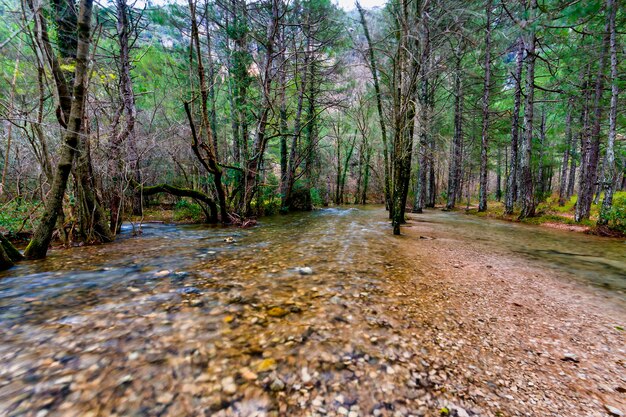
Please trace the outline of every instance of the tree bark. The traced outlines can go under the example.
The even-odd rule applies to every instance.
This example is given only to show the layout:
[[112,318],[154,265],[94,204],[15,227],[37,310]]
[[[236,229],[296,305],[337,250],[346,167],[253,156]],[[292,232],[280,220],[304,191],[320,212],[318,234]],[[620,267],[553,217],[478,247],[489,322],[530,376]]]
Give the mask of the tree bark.
[[535,51],[536,45],[536,35],[535,24],[536,12],[538,8],[537,0],[531,0],[529,21],[531,26],[528,36],[528,40],[525,44],[527,53],[526,62],[527,73],[526,82],[526,98],[524,112],[524,127],[523,138],[520,151],[521,155],[520,162],[521,179],[520,182],[520,197],[522,205],[521,212],[519,218],[522,219],[534,216],[536,207],[533,189],[533,180],[531,167],[534,107],[534,90],[535,68],[536,55]]
[[218,212],[217,205],[213,199],[201,192],[196,190],[176,187],[166,184],[160,184],[152,186],[143,186],[135,184],[144,197],[161,193],[165,193],[179,197],[188,197],[206,204],[209,208],[209,216],[207,216],[207,223],[218,223]]
[[570,156],[570,151],[572,147],[573,138],[572,131],[572,114],[574,101],[572,96],[568,100],[568,106],[565,124],[566,124],[565,139],[565,148],[563,154],[563,158],[561,166],[559,193],[559,205],[563,206],[567,197],[567,181],[568,167]]
[[449,171],[446,209],[450,210],[454,208],[456,204],[457,198],[461,196],[461,179],[462,157],[463,135],[463,87],[461,73],[461,57],[457,57],[457,62],[455,72],[455,100],[454,123],[454,131],[453,142],[451,147]]
[[603,225],[608,223],[608,215],[611,210],[614,191],[616,174],[615,161],[615,144],[617,124],[617,111],[619,90],[618,85],[618,66],[617,51],[616,28],[616,23],[615,23],[619,0],[607,0],[607,8],[609,15],[609,36],[610,50],[611,72],[611,98],[609,114],[609,127],[607,144],[606,149],[605,176],[603,185],[604,191],[604,197],[598,223]]
[[590,114],[592,118],[592,127],[591,132],[585,141],[585,146],[582,147],[581,164],[584,168],[580,177],[579,190],[574,219],[578,222],[589,218],[596,183],[598,175],[597,171],[600,147],[600,138],[602,111],[602,99],[605,73],[605,55],[610,41],[608,24],[607,22],[606,34],[603,39],[598,60],[598,68],[595,83],[594,93],[593,112]]
[[[121,99],[121,105],[118,111],[119,116],[116,120],[116,130],[110,147],[109,158],[109,168],[112,178],[112,185],[110,207],[110,229],[115,235],[121,225],[121,218],[123,214],[124,165],[122,148],[128,140],[134,140],[134,133],[136,118],[136,110],[132,79],[130,73],[131,68],[130,53],[130,27],[128,6],[125,0],[116,0],[117,24],[117,39],[119,47],[119,68],[120,76],[119,91]],[[130,169],[130,175],[133,176],[137,169],[137,158],[134,154]],[[124,116],[124,123],[119,122]],[[140,178],[132,178],[138,182]]]
[[24,253],[27,258],[42,258],[46,255],[53,233],[59,211],[62,207],[63,197],[65,193],[68,179],[74,159],[79,140],[84,112],[85,97],[87,92],[88,66],[87,61],[90,47],[91,21],[93,0],[80,0],[80,12],[78,20],[78,44],[76,58],[76,66],[74,76],[73,96],[71,102],[68,126],[64,133],[63,144],[59,162],[55,173],[51,190],[46,203],[46,207],[38,225],[35,230],[32,238]]
[[505,214],[512,214],[518,193],[518,162],[519,158],[518,153],[519,146],[518,142],[519,134],[519,118],[521,103],[523,63],[525,47],[523,37],[518,38],[518,48],[516,58],[516,65],[514,74],[513,74],[515,86],[514,99],[514,106],[512,115],[510,157],[510,168],[507,180],[507,186],[505,202]]
[[384,184],[385,202],[387,209],[390,209],[391,201],[391,193],[390,188],[391,176],[390,174],[391,170],[388,152],[387,136],[385,119],[382,104],[382,96],[379,83],[377,66],[375,58],[374,51],[368,27],[363,10],[359,2],[357,0],[356,4],[360,17],[361,24],[363,28],[368,46],[368,51],[369,65],[373,80],[375,92],[377,110],[379,118],[379,122],[383,147],[384,179]]
[[191,16],[191,29],[192,49],[195,44],[196,59],[197,61],[197,71],[200,85],[201,107],[201,116],[202,138],[198,135],[189,106],[189,103],[185,102],[185,108],[192,133],[192,150],[206,170],[213,175],[213,179],[217,194],[220,207],[220,214],[222,223],[228,223],[226,195],[222,179],[223,173],[218,161],[215,152],[214,137],[209,120],[208,99],[208,91],[205,72],[203,64],[202,54],[198,26],[196,18],[196,5],[194,0],[189,0],[189,8]]
[[480,182],[479,187],[479,204],[478,211],[482,212],[487,210],[487,196],[488,192],[487,185],[488,174],[489,122],[489,102],[491,82],[491,68],[490,64],[491,58],[491,18],[492,0],[487,0],[486,9],[486,17],[487,19],[485,41],[484,82],[482,104],[482,124],[481,147]]

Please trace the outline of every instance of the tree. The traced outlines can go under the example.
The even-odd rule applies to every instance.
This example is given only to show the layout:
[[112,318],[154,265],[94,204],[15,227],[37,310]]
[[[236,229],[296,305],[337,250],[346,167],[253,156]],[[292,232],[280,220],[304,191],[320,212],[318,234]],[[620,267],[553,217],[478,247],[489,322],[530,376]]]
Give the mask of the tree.
[[[46,201],[46,207],[32,238],[24,253],[27,258],[42,258],[46,255],[56,223],[58,214],[62,207],[63,199],[82,130],[82,123],[85,111],[85,98],[87,90],[88,69],[88,59],[91,42],[91,20],[93,4],[92,0],[81,0],[77,25],[78,33],[78,41],[75,64],[73,93],[70,100],[69,115],[63,137],[64,146],[61,151],[60,159],[55,172],[49,197]],[[65,80],[57,60],[52,52],[43,20],[41,14],[37,14],[36,21],[44,47],[48,54],[62,102],[68,98]]]
[[519,217],[521,219],[534,216],[536,206],[534,192],[533,178],[531,169],[532,151],[534,105],[535,80],[536,44],[536,35],[537,15],[538,5],[537,0],[530,0],[529,15],[527,21],[529,26],[527,38],[524,42],[526,50],[526,99],[524,109],[523,135],[520,152],[521,156],[520,161],[520,171],[521,175],[520,184],[520,196],[522,207]]
[[616,14],[618,7],[618,0],[607,0],[608,24],[610,51],[611,79],[611,98],[609,114],[609,124],[608,139],[606,149],[606,160],[604,184],[604,197],[598,223],[602,225],[607,224],[608,220],[607,218],[612,206],[616,178],[615,159],[615,142],[617,126],[617,113],[619,89],[618,84],[618,67],[617,52],[616,29]]
[[481,147],[480,181],[479,200],[479,211],[487,211],[487,183],[488,169],[489,131],[489,103],[491,83],[491,26],[492,0],[486,1],[486,31],[485,38],[484,85],[482,103],[482,124]]

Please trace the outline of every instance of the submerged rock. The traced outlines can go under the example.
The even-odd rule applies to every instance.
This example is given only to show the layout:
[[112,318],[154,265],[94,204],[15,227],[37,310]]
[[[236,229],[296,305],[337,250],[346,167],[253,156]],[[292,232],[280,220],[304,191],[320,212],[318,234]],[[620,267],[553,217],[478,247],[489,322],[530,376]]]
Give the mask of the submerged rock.
[[270,389],[275,392],[284,390],[285,388],[285,384],[281,379],[277,377],[272,382],[270,386]]
[[281,307],[274,307],[270,309],[267,311],[268,316],[272,317],[281,318],[289,314],[289,311]]
[[616,407],[609,405],[605,405],[605,407],[608,412],[611,416],[622,417],[624,416],[624,414],[621,410],[616,408]]
[[223,392],[230,395],[235,394],[237,391],[237,387],[235,383],[234,378],[229,376],[222,379],[221,384]]
[[266,358],[257,365],[257,371],[260,372],[265,372],[276,369],[276,361],[272,358]]
[[313,273],[313,271],[311,267],[298,267],[297,270],[300,274],[301,275],[312,275]]

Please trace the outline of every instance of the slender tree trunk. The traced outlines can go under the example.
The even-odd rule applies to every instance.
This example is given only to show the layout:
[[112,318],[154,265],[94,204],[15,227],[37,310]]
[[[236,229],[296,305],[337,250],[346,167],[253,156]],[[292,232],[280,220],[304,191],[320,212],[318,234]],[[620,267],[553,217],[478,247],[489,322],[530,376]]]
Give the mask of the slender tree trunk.
[[525,44],[527,53],[526,62],[527,73],[526,82],[526,99],[524,111],[524,127],[523,138],[520,151],[521,155],[520,162],[521,179],[520,184],[520,196],[522,207],[519,218],[522,219],[534,216],[536,206],[533,189],[533,180],[531,167],[534,107],[534,92],[535,70],[536,52],[535,54],[536,40],[536,33],[533,20],[536,18],[536,12],[538,8],[537,0],[531,0],[529,21],[532,22],[529,31],[528,40]]
[[519,121],[519,117],[521,105],[522,79],[524,52],[525,49],[523,37],[518,38],[518,49],[516,57],[516,63],[515,72],[513,76],[515,85],[514,100],[514,106],[512,116],[510,162],[510,168],[507,180],[507,187],[505,203],[505,213],[509,215],[513,213],[514,205],[517,199],[518,191],[518,162],[519,158],[518,153]]
[[365,205],[367,202],[367,193],[369,184],[370,168],[370,163],[372,150],[369,146],[366,151],[365,168],[363,184],[361,198],[361,204]]
[[[119,114],[124,117],[124,121],[112,141],[109,158],[109,169],[112,174],[112,192],[110,208],[110,228],[113,233],[117,233],[121,224],[121,217],[124,211],[123,207],[124,167],[122,147],[129,140],[134,140],[134,132],[136,117],[136,110],[132,79],[130,73],[131,68],[130,47],[130,31],[129,12],[126,0],[116,0],[117,14],[117,33],[119,48],[120,85],[121,107]],[[136,157],[134,154],[135,166],[130,166],[129,175],[133,176],[136,171]],[[140,178],[134,178],[136,182]]]
[[564,206],[567,194],[567,181],[568,167],[570,156],[570,151],[572,147],[573,138],[572,131],[572,114],[574,102],[572,96],[568,100],[568,106],[565,124],[566,124],[565,139],[565,146],[561,168],[559,190],[559,206]]
[[197,61],[197,71],[200,85],[201,113],[202,128],[200,133],[206,140],[201,140],[193,122],[193,118],[188,103],[185,103],[185,108],[192,132],[192,149],[199,160],[207,171],[213,175],[213,180],[216,190],[220,207],[220,214],[222,223],[228,223],[226,195],[222,179],[223,173],[216,156],[214,143],[215,139],[209,120],[208,99],[208,91],[205,72],[203,64],[202,53],[196,16],[196,4],[194,0],[189,0],[189,6],[191,17],[191,22],[192,28],[191,32],[192,48],[195,44],[196,59]]
[[538,162],[537,177],[535,183],[537,184],[536,201],[541,201],[545,192],[544,169],[544,157],[545,135],[545,109],[542,109],[540,125],[539,145],[538,154]]
[[286,181],[288,173],[288,153],[287,140],[288,132],[287,109],[286,92],[287,86],[286,82],[287,68],[286,69],[287,62],[285,58],[285,52],[287,45],[284,28],[282,28],[280,32],[279,45],[280,50],[279,55],[279,66],[278,70],[279,78],[279,86],[280,90],[279,94],[280,104],[279,114],[280,120],[280,161],[281,167],[280,188],[281,198],[284,197]]
[[589,114],[592,118],[592,127],[591,132],[586,141],[586,146],[582,148],[581,163],[584,168],[584,175],[580,175],[580,186],[575,213],[575,221],[579,222],[589,218],[597,177],[597,170],[599,157],[600,143],[600,136],[602,112],[602,99],[604,82],[605,58],[606,53],[610,39],[608,35],[608,24],[607,23],[606,34],[602,42],[598,64],[598,69],[596,77],[594,92],[593,113]]
[[368,26],[365,17],[364,12],[359,2],[357,0],[356,5],[359,12],[361,22],[367,42],[368,46],[369,64],[373,79],[376,98],[376,103],[380,127],[383,146],[384,170],[384,182],[385,202],[387,209],[390,209],[391,201],[391,192],[390,188],[391,178],[391,169],[388,150],[386,127],[382,104],[382,97],[379,83],[377,66],[374,54],[374,50],[369,32]]
[[461,196],[462,192],[461,187],[462,150],[463,134],[463,88],[461,76],[461,63],[462,59],[458,56],[455,74],[455,102],[454,125],[454,131],[453,142],[451,147],[449,171],[448,182],[448,192],[446,209],[450,210],[454,208],[456,204],[457,198]]
[[478,212],[487,211],[487,203],[488,187],[487,189],[488,171],[489,125],[489,103],[491,80],[491,18],[492,0],[487,0],[486,9],[486,15],[487,19],[485,41],[485,55],[484,68],[485,68],[482,104],[482,119],[481,156],[479,194],[479,203]]
[[249,156],[246,162],[245,169],[246,180],[244,182],[244,193],[242,197],[242,204],[239,212],[245,216],[251,216],[251,203],[254,196],[258,189],[259,172],[263,162],[264,155],[268,140],[266,132],[272,106],[272,93],[274,65],[274,47],[279,28],[279,15],[278,4],[279,0],[272,0],[272,18],[267,29],[267,36],[265,44],[266,51],[262,69],[263,73],[261,82],[262,86],[262,103],[256,128],[256,133],[252,149],[252,155]]
[[35,230],[32,238],[24,253],[27,258],[42,258],[46,255],[53,233],[59,211],[62,207],[62,203],[75,154],[75,150],[78,145],[84,114],[85,97],[87,92],[88,66],[87,60],[89,55],[90,43],[92,8],[93,4],[92,0],[81,0],[78,21],[78,47],[77,47],[73,94],[71,102],[68,126],[64,133],[63,142],[60,159],[54,177],[52,187],[46,202],[46,207],[38,225]]
[[609,15],[610,56],[611,66],[611,100],[609,114],[609,124],[608,139],[606,149],[605,177],[603,186],[604,190],[604,198],[602,204],[601,212],[598,221],[599,224],[607,224],[608,220],[608,215],[611,209],[616,179],[615,156],[615,142],[617,126],[617,111],[619,90],[618,87],[618,66],[617,51],[616,28],[616,23],[615,23],[619,0],[607,0],[607,8]]
[[497,179],[496,177],[497,182],[496,187],[496,199],[499,203],[500,202],[502,198],[502,160],[501,149],[502,148],[498,147],[497,152],[497,166],[496,171]]
[[[298,98],[296,112],[294,122],[294,128],[292,137],[290,153],[288,163],[287,175],[285,179],[285,184],[281,187],[284,191],[281,204],[281,211],[285,212],[289,210],[293,190],[296,178],[296,171],[299,165],[299,154],[298,150],[301,134],[302,115],[303,111],[305,94],[307,90],[307,82],[309,70],[309,52],[308,47],[304,54],[302,77],[300,81],[298,92]],[[295,71],[298,71],[297,60],[296,56],[295,63]]]

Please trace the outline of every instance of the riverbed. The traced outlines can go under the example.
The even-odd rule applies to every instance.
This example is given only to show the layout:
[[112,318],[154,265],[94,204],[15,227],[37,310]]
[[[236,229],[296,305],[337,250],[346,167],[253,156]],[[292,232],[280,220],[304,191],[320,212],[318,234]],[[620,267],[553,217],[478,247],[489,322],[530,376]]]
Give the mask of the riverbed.
[[[44,261],[26,262],[0,275],[0,415],[66,416],[157,415],[274,416],[323,415],[440,415],[446,409],[459,415],[495,415],[501,409],[507,416],[551,407],[540,398],[518,405],[514,394],[500,392],[498,376],[485,376],[490,355],[507,354],[504,343],[500,352],[484,351],[485,358],[465,358],[468,340],[481,340],[480,311],[470,311],[476,302],[459,310],[473,295],[464,293],[465,301],[449,296],[469,283],[449,281],[455,276],[492,286],[492,280],[529,274],[542,285],[556,287],[578,301],[567,308],[583,309],[601,299],[608,309],[597,312],[610,328],[601,338],[617,357],[623,342],[626,242],[436,211],[413,217],[400,239],[391,235],[385,211],[378,207],[351,207],[265,218],[255,228],[243,229],[189,225],[146,224],[141,229],[125,224],[121,237],[113,244],[54,251]],[[606,406],[626,384],[618,376],[625,365],[614,360],[600,373],[617,380],[601,389],[606,402],[594,395],[572,406],[572,410],[589,410],[588,415],[604,415]],[[585,352],[576,352],[576,361],[563,361],[559,350],[551,360],[558,365],[579,365]],[[484,317],[491,332],[498,330],[496,322]],[[503,374],[516,371],[511,363]],[[554,415],[571,415],[557,408]],[[473,337],[457,336],[470,331]]]

